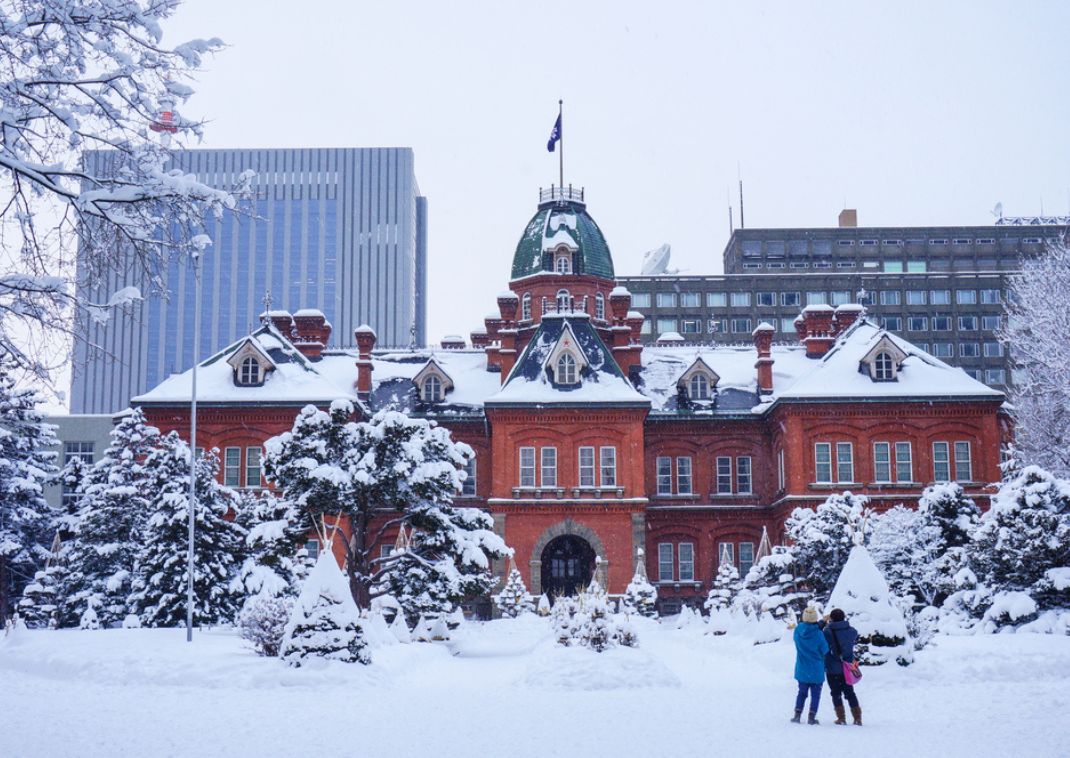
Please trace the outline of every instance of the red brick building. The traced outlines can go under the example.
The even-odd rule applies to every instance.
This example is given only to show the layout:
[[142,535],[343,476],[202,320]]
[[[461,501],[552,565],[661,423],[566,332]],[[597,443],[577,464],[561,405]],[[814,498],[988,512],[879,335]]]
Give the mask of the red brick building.
[[[955,480],[986,504],[986,484],[999,478],[1000,443],[1006,432],[1002,395],[870,322],[859,305],[807,307],[797,320],[798,344],[772,344],[773,328],[760,324],[748,346],[638,344],[643,315],[630,309],[630,294],[616,285],[609,247],[587,210],[581,192],[545,192],[515,251],[509,289],[497,298],[497,313],[471,334],[471,349],[451,338],[442,349],[377,352],[372,329],[357,329],[355,351],[329,347],[330,326],[319,312],[267,313],[261,328],[200,365],[198,444],[221,449],[224,483],[239,487],[264,486],[259,458],[265,439],[289,429],[299,408],[310,403],[325,407],[337,397],[352,398],[366,414],[389,405],[436,420],[477,452],[459,503],[488,509],[532,592],[570,591],[589,580],[598,557],[612,593],[622,592],[633,573],[637,548],[645,548],[648,572],[667,610],[705,596],[721,556],[728,554],[746,571],[765,528],[775,543],[792,508],[820,503],[832,492],[865,493],[878,508],[916,501],[928,483]],[[134,400],[160,429],[188,434],[190,377],[187,371]]]

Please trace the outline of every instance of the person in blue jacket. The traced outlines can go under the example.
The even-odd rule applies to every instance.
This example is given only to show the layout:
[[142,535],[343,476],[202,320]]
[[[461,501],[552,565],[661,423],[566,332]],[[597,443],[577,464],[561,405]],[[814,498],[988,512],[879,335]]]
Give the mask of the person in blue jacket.
[[829,615],[829,622],[824,629],[824,634],[828,644],[828,652],[825,657],[825,669],[836,716],[835,724],[846,725],[846,719],[843,700],[845,696],[851,709],[854,724],[861,726],[862,722],[860,705],[852,685],[847,683],[843,671],[843,662],[854,662],[854,647],[858,639],[858,633],[847,621],[843,610],[834,608]]
[[821,690],[825,677],[825,657],[829,650],[828,642],[818,623],[819,618],[816,609],[808,607],[803,611],[802,622],[794,629],[794,641],[796,649],[795,678],[798,683],[798,690],[792,723],[800,723],[801,717],[807,696],[811,697],[808,724],[815,725],[819,723],[816,717],[820,699]]

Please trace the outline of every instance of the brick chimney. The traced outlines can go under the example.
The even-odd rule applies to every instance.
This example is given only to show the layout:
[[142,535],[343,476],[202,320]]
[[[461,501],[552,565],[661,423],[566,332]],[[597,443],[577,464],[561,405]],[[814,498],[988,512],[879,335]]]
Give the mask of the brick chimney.
[[466,345],[464,338],[458,335],[446,335],[441,341],[440,345],[443,350],[451,350],[464,349]]
[[517,312],[519,305],[519,299],[516,294],[510,291],[505,291],[497,296],[497,301],[502,321],[509,323],[515,321]]
[[838,306],[835,311],[834,318],[834,331],[836,337],[843,333],[849,328],[861,317],[864,312],[864,307],[856,303],[849,303]]
[[485,328],[477,328],[470,333],[470,340],[473,348],[482,349],[486,348],[489,343],[489,336]]
[[835,342],[834,325],[834,316],[835,312],[832,306],[826,305],[807,305],[802,312],[804,335],[802,341],[806,348],[806,356],[810,358],[820,358],[824,356]]
[[617,286],[612,291],[609,298],[613,319],[615,323],[622,324],[627,317],[631,303],[631,293],[623,286]]
[[354,334],[358,349],[358,358],[356,362],[357,372],[356,386],[358,397],[362,400],[367,400],[370,395],[372,384],[372,375],[373,367],[371,359],[371,354],[377,340],[376,332],[368,325],[361,325],[355,330]]
[[282,335],[288,339],[292,339],[294,332],[294,322],[293,317],[288,311],[282,310],[272,310],[260,313],[260,320],[262,324],[270,324],[276,328]]
[[756,327],[752,334],[753,341],[757,351],[758,358],[754,366],[757,370],[757,381],[760,394],[767,395],[773,393],[773,365],[774,361],[771,355],[771,345],[775,331],[774,327],[768,323],[764,322]]
[[325,315],[317,309],[302,309],[293,314],[293,343],[302,354],[311,359],[315,360],[319,358],[330,337],[332,326],[326,319]]
[[841,228],[855,228],[858,226],[857,213],[857,209],[849,209],[845,208],[839,213],[838,220],[838,226]]

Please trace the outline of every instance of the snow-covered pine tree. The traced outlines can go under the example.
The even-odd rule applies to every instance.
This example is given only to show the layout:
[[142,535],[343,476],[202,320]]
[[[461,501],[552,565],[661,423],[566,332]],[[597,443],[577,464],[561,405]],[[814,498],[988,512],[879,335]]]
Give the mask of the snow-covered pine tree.
[[927,538],[931,543],[928,549],[922,548],[918,560],[932,563],[920,572],[932,579],[932,591],[930,595],[922,586],[922,596],[928,604],[940,604],[955,588],[954,576],[967,564],[966,549],[970,536],[979,524],[981,510],[957,483],[935,484],[927,488],[919,501],[917,529],[919,545]]
[[285,636],[286,627],[292,615],[295,598],[288,596],[274,596],[261,592],[246,599],[238,615],[237,624],[241,637],[252,644],[259,655],[273,657],[278,655]]
[[643,548],[637,548],[636,570],[621,600],[621,612],[628,614],[635,614],[650,618],[657,618],[657,590],[649,581],[647,576],[645,554]]
[[320,658],[351,663],[370,664],[370,657],[356,606],[345,578],[339,568],[332,549],[328,548],[322,551],[316,563],[310,572],[294,605],[290,619],[286,626],[279,656],[290,665],[298,668],[312,659]]
[[1024,460],[1041,467],[1059,478],[1070,478],[1070,373],[1065,369],[1070,363],[1070,342],[1065,338],[1070,332],[1070,240],[1065,236],[1060,240],[1050,243],[1042,254],[1022,257],[1018,273],[1008,277],[1011,293],[1005,307],[1008,314],[1000,335],[1019,368],[1009,398],[1015,422],[1015,439]]
[[121,622],[128,612],[127,601],[141,537],[140,530],[149,513],[149,499],[153,492],[144,462],[146,457],[155,447],[159,438],[158,430],[147,425],[142,410],[136,409],[122,418],[112,431],[109,446],[84,480],[75,536],[68,544],[66,554],[68,574],[62,593],[68,603],[80,613],[88,604],[93,606],[101,624],[105,626]]
[[238,493],[236,509],[242,516],[237,520],[245,530],[245,557],[240,570],[239,579],[242,590],[248,598],[263,593],[273,597],[297,595],[298,588],[298,556],[312,527],[306,514],[293,503],[266,490],[255,491],[245,490]]
[[796,575],[794,549],[786,546],[772,547],[772,552],[759,560],[751,568],[733,602],[733,609],[757,620],[764,612],[785,623],[792,615],[799,616],[809,601],[810,593],[802,588],[803,579]]
[[[137,575],[129,601],[146,627],[168,627],[183,624],[187,614],[187,564],[190,448],[173,430],[160,439],[158,447],[145,460],[152,494],[150,516],[141,530],[141,543],[137,559]],[[239,526],[224,517],[234,503],[234,493],[217,482],[218,458],[214,451],[207,451],[197,462],[194,546],[194,624],[215,624],[234,621],[241,602],[241,594],[232,584],[237,572],[236,557],[241,549],[243,534]]]
[[740,588],[740,582],[739,573],[732,561],[731,557],[727,552],[721,557],[717,573],[713,581],[704,606],[708,612],[712,613],[726,610],[731,607],[734,599]]
[[57,615],[56,588],[55,577],[46,571],[38,571],[33,580],[24,588],[22,598],[17,606],[17,612],[29,628],[33,629],[54,627]]
[[854,545],[834,587],[828,605],[829,609],[841,608],[860,636],[855,648],[857,660],[862,664],[877,665],[893,660],[905,666],[913,660],[913,645],[908,635],[906,621],[890,591],[887,583],[866,548],[861,545]]
[[17,389],[13,373],[13,360],[5,354],[0,360],[0,626],[8,618],[25,587],[44,563],[54,536],[53,529],[54,514],[44,497],[44,487],[59,473],[54,461],[55,455],[51,448],[57,444],[53,426],[44,422],[43,413],[37,408],[43,400],[35,389]]
[[853,543],[852,533],[867,530],[867,498],[847,491],[841,494],[832,494],[814,510],[807,508],[796,508],[785,523],[787,533],[793,543],[793,552],[798,570],[817,599],[826,598],[834,585],[847,559]]
[[527,590],[526,586],[512,556],[510,556],[510,568],[506,582],[501,592],[497,597],[496,604],[503,616],[510,618],[516,618],[526,613],[533,613],[535,609],[533,598]]
[[910,597],[924,605],[932,605],[940,589],[941,577],[937,569],[937,561],[941,555],[940,531],[937,525],[925,519],[918,510],[898,505],[873,519],[873,527],[869,542],[869,551],[874,561],[885,577],[893,594],[898,597]]
[[[1051,592],[1049,570],[1070,567],[1070,483],[1037,466],[1026,466],[1016,478],[1003,484],[993,498],[991,508],[983,515],[966,548],[968,561],[980,584],[995,594],[1018,592],[1036,596],[1033,601],[1061,603],[1060,596]],[[1017,617],[1014,621],[1029,621],[1028,617]],[[1036,610],[1046,610],[1045,606],[1038,604]]]
[[[503,558],[509,550],[494,532],[491,517],[479,509],[453,507],[453,498],[461,487],[461,471],[473,452],[466,444],[453,442],[448,431],[427,420],[410,418],[395,411],[380,411],[368,422],[353,422],[354,408],[349,400],[337,400],[326,413],[308,405],[298,416],[292,430],[267,441],[264,465],[268,477],[280,487],[283,496],[305,510],[313,519],[340,514],[353,537],[343,543],[349,584],[359,607],[368,608],[373,597],[387,591],[401,603],[411,623],[424,613],[446,613],[465,598],[487,593],[497,580],[490,573],[490,558]],[[408,549],[381,559],[380,548],[389,532],[404,525],[414,533]]]

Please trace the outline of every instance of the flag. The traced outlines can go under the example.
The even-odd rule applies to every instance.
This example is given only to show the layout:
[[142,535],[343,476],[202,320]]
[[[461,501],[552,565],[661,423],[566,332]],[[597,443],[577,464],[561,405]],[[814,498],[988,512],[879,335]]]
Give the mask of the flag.
[[554,153],[555,149],[556,143],[561,140],[562,134],[562,118],[560,113],[553,127],[547,146],[547,150]]

